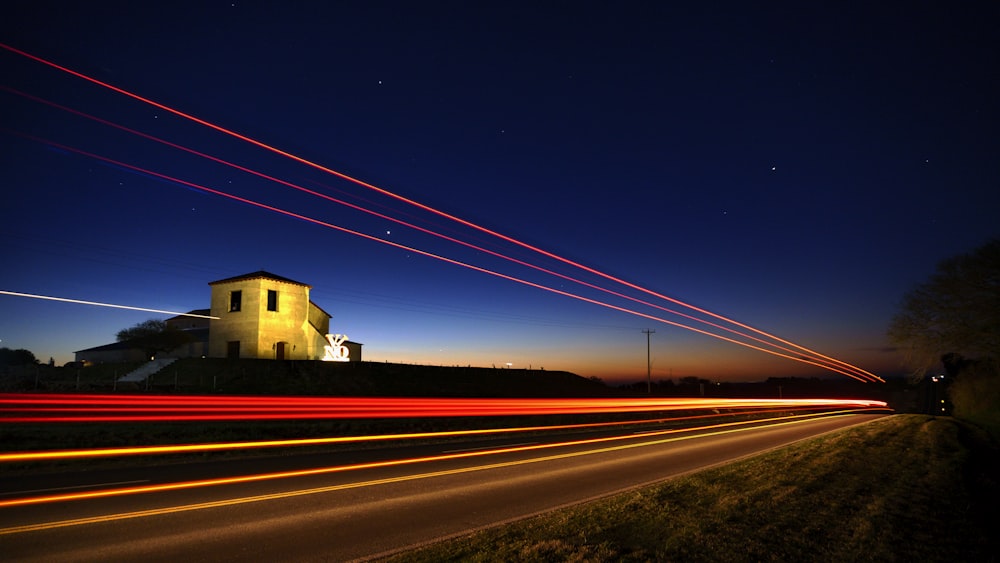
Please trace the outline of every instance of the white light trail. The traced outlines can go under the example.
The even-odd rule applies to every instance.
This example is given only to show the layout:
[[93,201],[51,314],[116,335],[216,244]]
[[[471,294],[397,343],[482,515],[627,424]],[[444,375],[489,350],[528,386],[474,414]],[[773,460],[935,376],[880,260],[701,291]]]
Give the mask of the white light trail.
[[213,319],[219,319],[219,317],[189,313],[171,311],[131,306],[66,298],[23,293],[0,290],[0,294],[15,296],[80,304],[132,310],[159,313],[190,317]]

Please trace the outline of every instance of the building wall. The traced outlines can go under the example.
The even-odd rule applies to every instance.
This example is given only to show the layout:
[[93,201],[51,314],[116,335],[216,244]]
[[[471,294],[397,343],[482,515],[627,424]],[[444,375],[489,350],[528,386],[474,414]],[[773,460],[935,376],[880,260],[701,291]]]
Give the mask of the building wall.
[[329,333],[330,315],[311,302],[309,305],[309,322],[312,324],[316,331],[323,335]]
[[[261,280],[239,280],[230,282],[220,282],[211,285],[210,315],[220,318],[210,320],[209,357],[227,357],[230,342],[239,342],[239,357],[257,357],[257,343],[256,339],[258,320],[256,309],[260,306],[258,290]],[[231,311],[231,296],[234,291],[241,291],[241,303],[238,311]]]
[[197,340],[190,342],[172,350],[158,354],[157,357],[170,358],[198,358],[208,356],[208,342]]
[[306,329],[308,342],[310,346],[308,356],[311,359],[319,359],[323,357],[325,353],[325,347],[328,343],[326,336],[329,332],[330,316],[313,303],[309,304],[308,320]]
[[126,348],[122,349],[100,350],[84,350],[75,352],[75,361],[87,364],[116,363],[123,362],[141,362],[149,359],[142,350],[135,348]]
[[349,358],[351,362],[358,362],[362,361],[362,344],[349,341],[345,341],[344,344],[349,350]]

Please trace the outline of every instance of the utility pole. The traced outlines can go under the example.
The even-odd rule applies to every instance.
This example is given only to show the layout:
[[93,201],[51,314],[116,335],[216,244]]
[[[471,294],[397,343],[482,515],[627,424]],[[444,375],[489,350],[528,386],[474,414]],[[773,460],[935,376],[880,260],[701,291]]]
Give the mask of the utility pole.
[[650,334],[655,333],[655,330],[647,329],[643,329],[642,332],[646,334],[647,338],[647,393],[651,395],[651,373],[650,350]]

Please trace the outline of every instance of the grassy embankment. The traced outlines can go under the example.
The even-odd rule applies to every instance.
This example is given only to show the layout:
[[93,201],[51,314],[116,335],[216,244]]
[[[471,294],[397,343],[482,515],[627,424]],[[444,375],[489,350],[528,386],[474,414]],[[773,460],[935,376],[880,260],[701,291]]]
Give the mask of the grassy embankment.
[[393,561],[986,561],[997,560],[1000,547],[992,517],[996,513],[1000,473],[996,445],[978,431],[951,418],[899,414],[714,469],[667,481],[661,484],[476,533],[396,556]]
[[509,369],[482,367],[433,366],[370,362],[277,361],[253,359],[190,358],[176,361],[142,383],[119,383],[118,379],[140,366],[142,362],[101,364],[84,367],[25,366],[0,373],[0,392],[87,393],[131,393],[273,395],[413,396],[543,396],[601,396],[610,391],[601,383],[568,372],[539,369]]

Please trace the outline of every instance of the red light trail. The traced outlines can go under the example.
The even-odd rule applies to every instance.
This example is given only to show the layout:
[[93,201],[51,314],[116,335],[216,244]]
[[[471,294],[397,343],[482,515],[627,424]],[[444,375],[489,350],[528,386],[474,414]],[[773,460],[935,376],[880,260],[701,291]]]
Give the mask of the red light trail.
[[840,408],[885,408],[887,403],[870,400],[818,399],[574,399],[448,398],[291,397],[98,395],[1,394],[0,399],[0,420],[7,423],[205,421],[404,418],[435,417],[462,417],[629,413],[712,409],[746,409],[835,407]]
[[316,163],[239,133],[123,89],[5,44],[0,43],[1,47],[11,52],[154,107],[270,152],[323,172],[473,229],[608,280],[714,318],[808,353],[815,361],[779,353],[678,323],[626,309],[509,276],[394,243],[243,198],[148,171],[67,147],[63,148],[198,189],[335,229],[413,252],[545,290],[654,320],[790,359],[803,362],[834,371],[861,381],[885,381],[875,375],[851,364],[819,353],[745,324],[648,289],[492,230]]
[[[115,457],[137,455],[149,455],[272,448],[277,447],[296,447],[351,443],[396,441],[418,439],[432,439],[510,434],[546,431],[556,431],[624,427],[642,424],[670,422],[674,423],[721,417],[718,413],[620,421],[516,427],[506,427],[392,434],[376,434],[309,438],[235,442],[184,444],[106,448],[96,448],[76,450],[56,450],[0,453],[0,463],[103,457]],[[786,411],[785,407],[726,412],[725,416],[730,417]],[[796,407],[795,411],[820,410],[829,408],[825,406]]]

